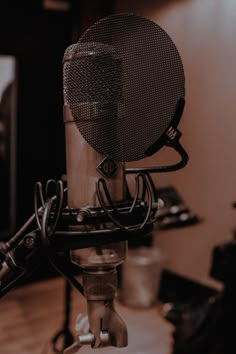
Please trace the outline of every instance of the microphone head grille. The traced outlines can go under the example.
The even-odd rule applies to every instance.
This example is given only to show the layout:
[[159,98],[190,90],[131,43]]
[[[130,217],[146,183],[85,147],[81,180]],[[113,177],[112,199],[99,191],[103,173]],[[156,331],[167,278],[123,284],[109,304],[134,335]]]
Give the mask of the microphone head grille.
[[63,62],[64,99],[66,104],[72,105],[82,103],[92,103],[96,102],[103,103],[115,103],[121,101],[122,97],[122,86],[121,82],[122,74],[122,69],[121,60],[112,46],[101,43],[90,42],[88,43],[76,43],[67,48],[64,55]]

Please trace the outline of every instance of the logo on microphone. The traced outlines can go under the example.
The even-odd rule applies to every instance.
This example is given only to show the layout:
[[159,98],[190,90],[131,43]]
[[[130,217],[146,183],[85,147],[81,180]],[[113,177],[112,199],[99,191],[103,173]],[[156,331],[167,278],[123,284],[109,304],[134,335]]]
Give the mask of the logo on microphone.
[[97,167],[97,169],[103,176],[107,178],[111,178],[116,172],[118,168],[118,165],[111,159],[107,157],[102,160],[102,161]]
[[167,132],[167,136],[172,140],[174,140],[177,134],[177,131],[172,127],[170,127]]
[[174,142],[172,141],[177,140],[181,137],[181,135],[180,131],[179,131],[171,126],[170,126],[167,132],[166,133],[167,137],[171,140],[170,141]]

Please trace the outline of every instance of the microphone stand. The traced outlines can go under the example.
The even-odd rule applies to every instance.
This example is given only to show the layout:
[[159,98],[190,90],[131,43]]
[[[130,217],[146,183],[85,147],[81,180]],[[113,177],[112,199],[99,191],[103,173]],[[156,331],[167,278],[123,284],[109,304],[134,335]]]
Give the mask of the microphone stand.
[[[69,281],[65,280],[64,291],[65,300],[64,301],[64,323],[62,329],[57,332],[52,339],[52,349],[54,353],[58,353],[59,354],[63,353],[64,349],[70,346],[71,346],[74,341],[74,338],[72,333],[70,330],[70,325],[71,305],[71,297],[72,287]],[[63,338],[63,346],[60,350],[57,346],[58,341],[62,338]]]
[[[60,350],[56,346],[57,340],[64,335],[64,347],[71,343],[73,337],[69,329],[71,285],[73,286],[84,296],[83,286],[73,276],[70,268],[73,264],[70,258],[70,251],[84,248],[101,246],[127,240],[133,240],[151,233],[154,224],[157,220],[157,211],[160,205],[154,183],[149,173],[168,171],[183,167],[187,161],[187,156],[183,149],[176,149],[182,157],[181,163],[165,168],[161,167],[153,169],[127,169],[125,173],[136,173],[135,179],[136,189],[133,199],[127,192],[127,200],[123,200],[114,204],[108,190],[105,180],[101,177],[96,182],[96,192],[100,207],[86,207],[79,209],[68,208],[65,196],[67,190],[61,181],[49,180],[46,184],[44,192],[41,182],[36,182],[34,197],[34,213],[14,236],[7,242],[0,242],[0,298],[4,295],[39,266],[45,256],[49,259],[56,270],[66,278],[65,293],[65,319],[63,329],[54,336],[53,343],[55,351],[59,354]],[[67,353],[77,351],[82,345],[89,344],[93,347],[101,347],[109,345],[120,347],[127,345],[127,332],[124,324],[116,312],[113,303],[116,285],[116,273],[115,268],[112,264],[108,268],[95,272],[86,269],[83,273],[83,279],[86,283],[85,295],[87,300],[89,316],[92,322],[90,323],[92,331],[77,338],[77,342],[67,349]],[[90,281],[94,285],[98,280],[103,283],[104,293],[97,295],[97,287],[91,287]],[[26,232],[34,224],[33,231]],[[174,147],[174,143],[170,141],[169,146]],[[72,232],[71,227],[76,226],[76,230]],[[89,225],[89,230],[85,228]]]
[[[158,229],[163,230],[176,228],[194,225],[197,223],[201,222],[201,220],[197,215],[193,214],[185,204],[175,189],[172,188],[171,192],[162,188],[156,192],[161,198],[164,202],[164,207],[159,212],[157,218],[157,223]],[[68,312],[71,308],[71,298],[65,290],[65,308],[64,313],[65,323],[68,324],[69,322],[69,317]],[[63,327],[67,329],[63,332],[65,336],[64,343],[69,342],[71,333],[67,327]],[[128,185],[126,185],[126,195],[129,196],[129,199],[132,199]],[[71,290],[71,288],[69,283],[65,282],[66,290],[69,286]],[[181,213],[185,213],[186,219],[181,218]],[[53,346],[54,353],[58,353],[58,349]],[[64,345],[64,347],[60,353],[63,353],[63,349],[64,349],[69,345]],[[174,213],[171,211],[174,206]],[[52,341],[55,342],[55,336]],[[176,198],[178,199],[178,203],[176,202]],[[165,207],[166,201],[167,203],[167,207]],[[167,224],[166,219],[169,219]],[[58,334],[63,331],[59,331]],[[174,195],[175,198],[173,198],[173,193]]]
[[[2,297],[40,265],[44,256],[48,257],[55,269],[66,278],[65,293],[65,319],[63,329],[56,334],[52,341],[55,352],[62,352],[57,347],[57,340],[64,335],[64,348],[71,344],[73,337],[69,329],[71,286],[74,286],[83,295],[83,287],[73,276],[70,268],[73,264],[70,259],[69,252],[76,249],[101,246],[107,244],[135,238],[146,235],[152,231],[158,202],[153,197],[153,190],[148,178],[144,174],[140,174],[136,177],[137,193],[132,201],[122,201],[113,206],[105,181],[100,178],[97,183],[97,195],[102,207],[80,209],[76,210],[68,208],[64,197],[66,190],[61,181],[48,180],[44,193],[41,182],[37,182],[35,186],[35,195],[34,202],[35,212],[16,234],[7,242],[1,242],[0,247],[0,297]],[[126,334],[122,340],[120,329],[126,331],[122,321],[116,313],[113,305],[114,293],[116,285],[116,271],[111,269],[93,276],[92,272],[84,272],[84,279],[92,282],[100,275],[105,283],[105,292],[101,298],[94,293],[90,293],[90,288],[86,288],[86,298],[88,297],[89,312],[92,321],[91,327],[95,333],[90,332],[81,339],[81,344],[89,344],[99,346],[104,346],[110,344],[117,346],[124,346]],[[89,231],[82,230],[70,231],[68,226],[75,225],[108,225],[103,229],[96,228]],[[109,334],[109,318],[112,318],[111,329],[111,338]],[[103,321],[104,327],[100,328],[100,316],[104,316]],[[51,184],[55,187],[55,192],[50,195]],[[105,306],[107,298],[110,302],[109,307]],[[28,229],[33,226],[34,230],[27,233]],[[144,190],[140,198],[139,194],[140,189]],[[97,318],[97,309],[101,311]],[[105,199],[109,202],[107,206]]]

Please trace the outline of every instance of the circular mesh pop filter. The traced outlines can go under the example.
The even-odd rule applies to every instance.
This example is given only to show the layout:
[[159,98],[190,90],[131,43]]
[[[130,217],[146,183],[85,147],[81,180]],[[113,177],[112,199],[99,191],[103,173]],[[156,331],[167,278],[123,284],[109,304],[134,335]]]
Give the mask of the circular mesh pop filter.
[[[76,123],[80,132],[87,142],[97,151],[118,161],[134,161],[146,157],[145,151],[159,139],[171,123],[179,100],[185,96],[185,85],[183,65],[177,48],[167,33],[155,23],[142,17],[129,14],[116,14],[100,20],[89,28],[80,39],[78,43],[86,43],[90,42],[108,45],[115,49],[117,56],[121,59],[122,75],[122,100],[119,101],[117,111],[109,117],[103,117],[97,120],[76,119]],[[71,104],[72,114],[76,116],[76,108]]]

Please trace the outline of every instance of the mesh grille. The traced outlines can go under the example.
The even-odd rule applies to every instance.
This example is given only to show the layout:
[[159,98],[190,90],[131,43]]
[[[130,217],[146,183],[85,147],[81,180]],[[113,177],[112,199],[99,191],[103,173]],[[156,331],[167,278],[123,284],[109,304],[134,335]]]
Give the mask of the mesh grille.
[[72,104],[98,102],[102,103],[113,102],[117,102],[121,100],[122,86],[121,77],[122,79],[122,67],[121,60],[117,57],[113,47],[99,43],[78,43],[71,46],[66,50],[64,57],[64,93],[65,103]]
[[[73,49],[69,47],[64,57],[64,92],[65,102],[69,105],[78,128],[85,139],[95,150],[118,161],[132,161],[141,159],[145,157],[144,151],[160,138],[171,122],[179,99],[185,95],[184,73],[181,59],[173,42],[166,32],[159,26],[151,21],[138,16],[127,14],[118,14],[100,20],[87,30]],[[98,56],[91,56],[90,61],[84,61],[84,53],[96,47]],[[99,102],[99,105],[92,105],[93,102]]]

